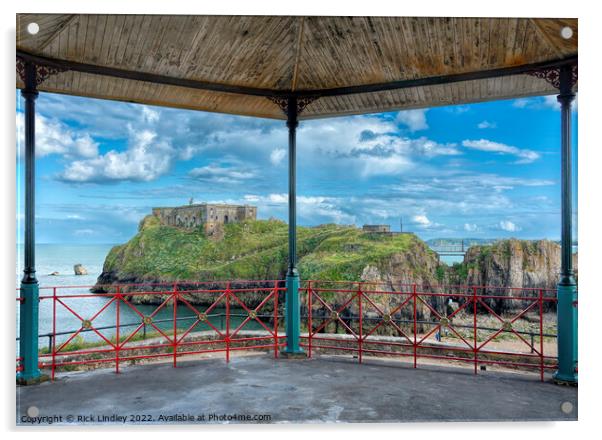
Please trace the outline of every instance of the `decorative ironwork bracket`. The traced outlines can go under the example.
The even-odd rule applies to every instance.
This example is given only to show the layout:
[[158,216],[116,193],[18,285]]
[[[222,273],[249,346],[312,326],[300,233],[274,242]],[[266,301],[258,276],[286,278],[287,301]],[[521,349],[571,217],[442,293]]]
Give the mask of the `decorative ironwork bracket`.
[[[38,64],[34,64],[36,71],[36,85],[39,85],[51,76],[63,72],[69,69],[62,68],[46,65]],[[20,78],[24,83],[26,82],[25,75],[25,66],[26,64],[24,60],[20,58],[16,58],[16,71]]]
[[[541,69],[529,72],[526,74],[545,80],[555,88],[560,89],[560,67],[549,68]],[[578,67],[576,63],[570,67],[572,67],[571,84],[571,88],[577,83],[578,77]]]
[[[316,96],[304,96],[297,98],[297,115],[301,114],[305,109],[305,108],[320,97]],[[279,96],[272,96],[267,98],[274,103],[282,110],[285,115],[288,115],[288,111],[289,97]]]

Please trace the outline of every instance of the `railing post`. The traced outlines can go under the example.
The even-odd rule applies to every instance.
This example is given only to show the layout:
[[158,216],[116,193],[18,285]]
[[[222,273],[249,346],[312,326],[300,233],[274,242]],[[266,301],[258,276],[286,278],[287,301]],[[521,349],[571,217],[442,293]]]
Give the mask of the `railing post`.
[[361,283],[358,283],[358,299],[359,321],[359,333],[358,331],[359,337],[358,343],[359,349],[359,353],[358,357],[359,363],[362,363],[363,335],[363,319],[362,314],[363,316],[362,305],[362,295],[363,295],[361,287]]
[[119,365],[120,349],[121,345],[120,340],[121,336],[120,335],[120,303],[121,301],[120,286],[116,286],[116,302],[117,300],[116,309],[116,345],[115,350],[116,372],[118,375],[119,371]]
[[474,350],[474,375],[478,374],[478,342],[477,319],[477,287],[473,285],[473,327],[474,347],[473,352]]
[[274,358],[277,359],[278,357],[279,346],[278,333],[278,306],[279,286],[279,282],[275,280],[274,295]]
[[313,294],[312,289],[312,281],[308,281],[307,287],[308,305],[308,357],[312,358],[312,347],[313,333],[312,302],[312,298]]
[[39,346],[38,335],[39,303],[39,287],[35,269],[35,101],[38,95],[37,86],[37,74],[35,64],[28,61],[25,64],[24,80],[25,86],[21,93],[25,101],[25,149],[24,160],[25,164],[24,249],[24,273],[21,283],[21,293],[19,333],[20,337],[19,347],[22,369],[17,375],[17,382],[23,385],[36,383],[44,379],[39,368]]
[[539,327],[540,339],[540,378],[543,383],[544,379],[544,354],[543,331],[543,289],[539,289],[539,307],[540,323]]
[[226,289],[226,341],[225,339],[226,345],[226,360],[229,364],[230,356],[229,350],[230,348],[230,284],[228,281]]
[[414,368],[417,368],[417,293],[416,284],[414,283],[412,287],[413,291],[413,319],[414,337],[413,348],[414,364]]
[[53,286],[53,309],[52,334],[51,357],[52,361],[51,370],[51,380],[54,381],[56,368],[55,362],[56,356],[56,307],[57,297],[56,292],[57,288]]
[[178,298],[177,283],[174,283],[173,290],[173,368],[177,367],[177,351],[178,347],[177,332],[177,314]]

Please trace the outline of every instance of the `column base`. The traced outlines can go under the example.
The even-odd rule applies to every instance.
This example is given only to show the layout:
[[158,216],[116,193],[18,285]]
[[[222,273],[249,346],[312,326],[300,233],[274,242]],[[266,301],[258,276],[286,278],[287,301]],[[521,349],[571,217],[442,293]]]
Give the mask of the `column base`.
[[559,284],[557,292],[558,303],[557,310],[557,323],[558,365],[558,369],[553,375],[554,382],[558,384],[569,385],[577,385],[578,381],[577,363],[578,357],[578,342],[577,338],[578,330],[578,322],[576,302],[577,300],[577,290],[576,285],[572,284],[566,285]]
[[578,376],[577,374],[571,375],[562,375],[557,372],[553,374],[553,382],[558,385],[573,386],[578,386]]
[[280,358],[285,359],[299,360],[308,358],[307,353],[303,351],[288,351],[284,350],[279,353]]
[[36,385],[50,380],[50,376],[45,374],[39,374],[41,375],[30,377],[23,377],[19,375],[17,375],[16,380],[17,385],[24,386]]

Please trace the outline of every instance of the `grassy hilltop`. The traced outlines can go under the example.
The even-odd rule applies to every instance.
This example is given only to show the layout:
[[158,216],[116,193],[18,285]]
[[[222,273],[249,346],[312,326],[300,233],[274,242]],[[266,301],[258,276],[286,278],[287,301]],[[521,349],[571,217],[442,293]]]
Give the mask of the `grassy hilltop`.
[[[162,225],[154,216],[147,216],[140,224],[139,231],[128,243],[114,247],[107,256],[98,284],[108,283],[189,280],[282,279],[286,272],[288,248],[288,224],[275,220],[253,220],[225,225],[223,238],[219,240],[207,238],[201,230],[188,230]],[[310,228],[298,227],[298,246],[299,270],[303,279],[348,280],[356,281],[361,279],[367,268],[385,279],[396,268],[405,270],[404,277],[430,279],[429,271],[437,264],[437,257],[420,239],[411,234],[396,235],[368,234],[355,227],[330,224]]]
[[[425,243],[413,234],[384,234],[366,233],[353,226],[328,224],[315,227],[298,227],[298,267],[302,280],[385,282],[390,285],[415,283],[423,287],[445,284],[554,288],[558,280],[561,247],[550,241],[501,240],[490,245],[470,247],[463,262],[449,266],[439,263],[437,256]],[[288,225],[278,220],[253,220],[225,225],[220,238],[206,237],[202,229],[191,230],[161,225],[156,217],[148,216],[140,223],[139,232],[127,243],[114,247],[107,256],[94,291],[111,291],[105,286],[112,284],[200,281],[272,280],[285,279],[288,249]],[[150,303],[161,300],[157,296],[143,295],[132,298],[133,302]],[[491,304],[499,313],[514,305],[509,302]],[[257,295],[253,300],[260,301],[263,296]]]

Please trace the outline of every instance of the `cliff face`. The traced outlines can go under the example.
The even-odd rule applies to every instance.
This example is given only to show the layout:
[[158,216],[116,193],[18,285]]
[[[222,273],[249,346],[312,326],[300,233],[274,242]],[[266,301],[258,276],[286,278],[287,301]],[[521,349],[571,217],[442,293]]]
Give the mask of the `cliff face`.
[[[471,247],[466,254],[463,263],[454,265],[449,272],[449,278],[452,284],[460,284],[465,285],[522,288],[539,288],[555,290],[559,279],[561,257],[560,252],[561,248],[557,243],[546,240],[530,241],[512,239],[502,240],[490,245],[478,246]],[[484,301],[498,313],[522,310],[533,303],[529,301],[498,299],[488,299]],[[521,296],[538,297],[539,291],[535,290],[524,290],[492,289],[478,289],[483,294],[505,296]],[[556,308],[553,303],[545,302],[544,309],[549,310]],[[577,256],[575,253],[572,260],[576,272]],[[554,296],[553,291],[544,291],[544,296]]]
[[[556,243],[548,240],[530,241],[511,239],[497,242],[491,245],[471,247],[466,254],[461,270],[456,269],[458,280],[470,285],[481,285],[534,288],[555,288],[558,281],[560,269],[560,246]],[[574,254],[574,264],[576,269],[577,258]]]

